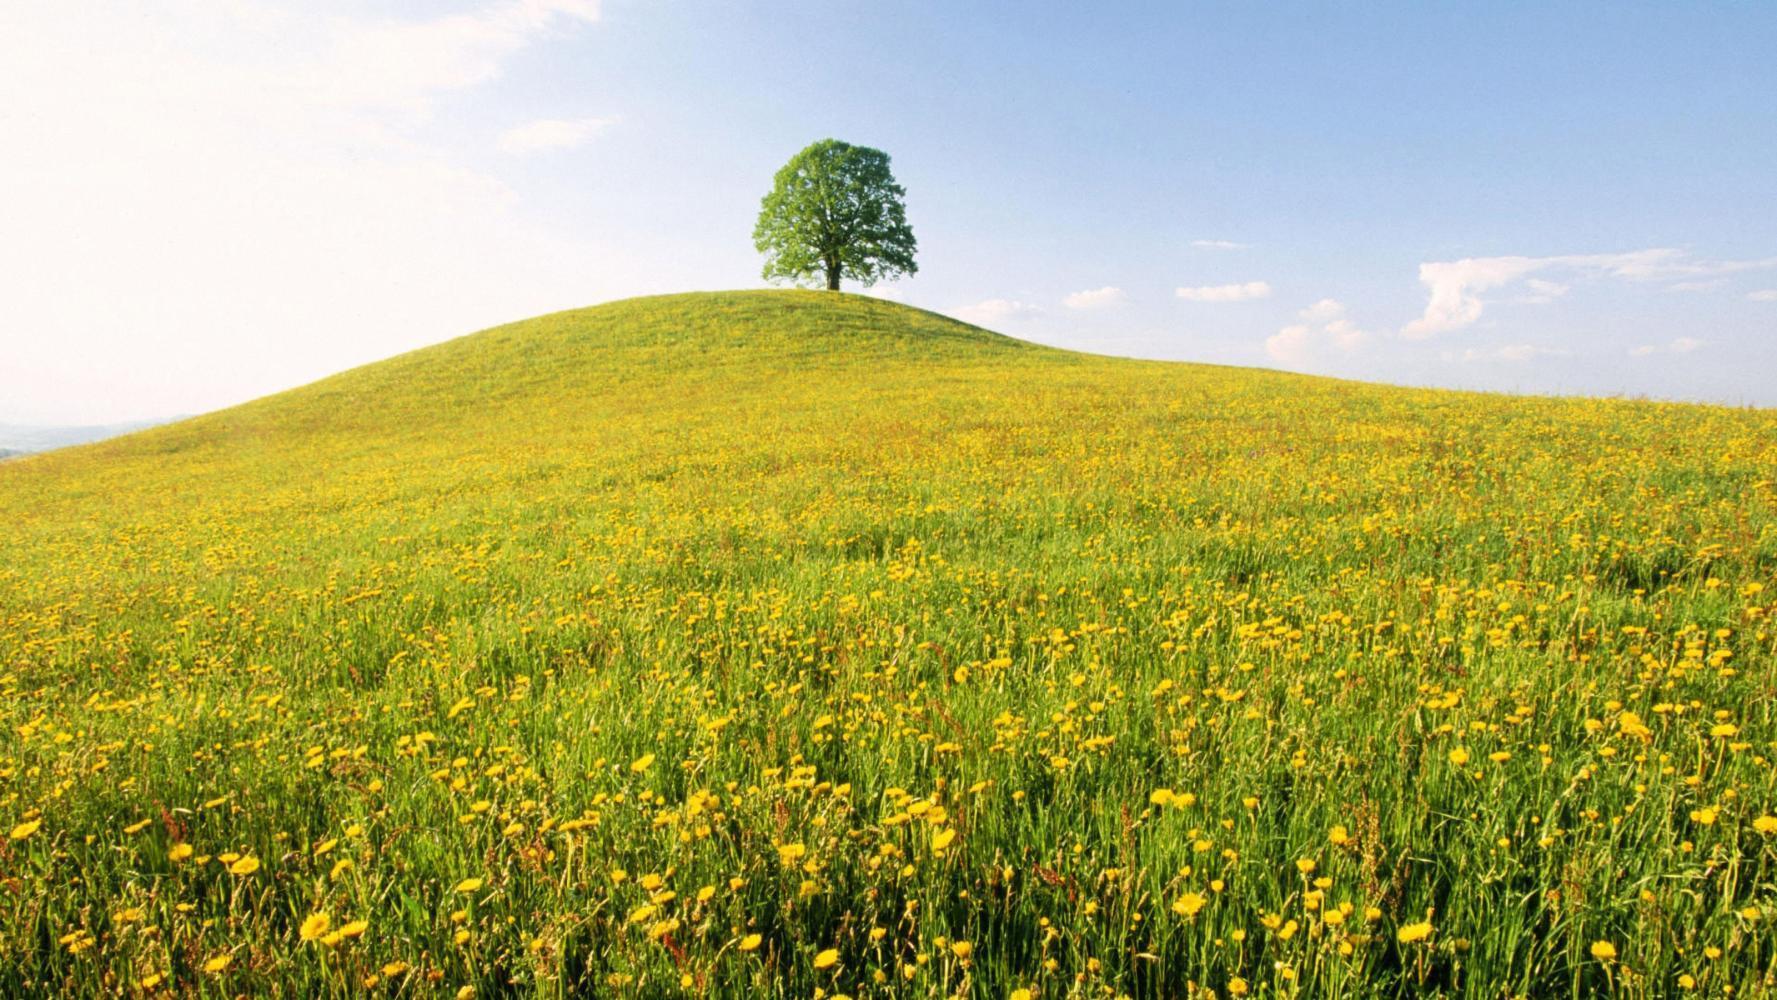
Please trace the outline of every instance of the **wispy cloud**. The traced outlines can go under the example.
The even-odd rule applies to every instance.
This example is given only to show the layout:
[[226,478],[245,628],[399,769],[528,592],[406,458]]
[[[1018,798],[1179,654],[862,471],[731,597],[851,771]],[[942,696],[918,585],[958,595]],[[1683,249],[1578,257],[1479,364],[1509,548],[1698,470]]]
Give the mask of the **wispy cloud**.
[[1127,300],[1126,294],[1120,287],[1106,286],[1101,288],[1071,293],[1063,299],[1063,304],[1068,308],[1080,310],[1102,308],[1123,303]]
[[1640,345],[1630,348],[1627,353],[1632,357],[1646,357],[1662,354],[1688,354],[1696,351],[1706,345],[1705,341],[1690,336],[1680,336],[1663,345]]
[[[1480,319],[1486,304],[1482,294],[1548,271],[1564,272],[1583,277],[1603,277],[1634,281],[1679,280],[1679,286],[1742,271],[1777,268],[1777,258],[1730,261],[1698,259],[1679,249],[1656,248],[1623,253],[1539,257],[1509,256],[1421,263],[1418,277],[1429,292],[1429,300],[1421,317],[1407,324],[1400,333],[1408,339],[1420,339],[1468,326]],[[1532,286],[1545,301],[1552,296]]]
[[948,313],[956,318],[980,326],[990,326],[1003,322],[1025,320],[1040,314],[1042,309],[1028,303],[1000,298],[993,298],[969,305],[953,308]]
[[1248,244],[1224,240],[1199,239],[1191,241],[1191,247],[1203,249],[1230,250],[1245,249],[1250,248]]
[[1538,278],[1530,278],[1525,281],[1531,293],[1517,300],[1526,304],[1546,304],[1566,294],[1571,289],[1570,285]]
[[1764,289],[1751,292],[1747,295],[1747,300],[1758,302],[1777,302],[1777,289]]
[[1710,279],[1691,280],[1676,282],[1667,286],[1667,291],[1696,293],[1712,291],[1725,287],[1728,282],[1726,278],[1714,278]]
[[435,93],[477,85],[500,76],[507,60],[538,38],[565,23],[598,21],[601,12],[598,0],[509,0],[469,12],[418,20],[370,19],[332,19],[330,42],[308,61],[297,81],[324,99],[357,105],[412,106],[426,102]]
[[1300,311],[1297,316],[1301,322],[1284,327],[1264,341],[1267,355],[1277,361],[1292,365],[1306,364],[1329,349],[1347,353],[1357,350],[1370,340],[1371,335],[1357,326],[1348,316],[1345,304],[1327,297]]
[[519,155],[572,148],[582,145],[615,122],[615,118],[601,117],[588,117],[573,119],[543,119],[529,122],[508,130],[500,136],[498,145],[502,151]]
[[1253,281],[1244,283],[1213,286],[1179,287],[1174,293],[1181,300],[1209,303],[1219,303],[1238,302],[1268,298],[1272,292],[1271,286],[1265,281]]
[[1545,347],[1528,344],[1513,344],[1490,349],[1466,349],[1460,352],[1447,351],[1443,355],[1444,360],[1469,363],[1476,362],[1493,362],[1524,363],[1543,358],[1568,357],[1573,353],[1567,349]]

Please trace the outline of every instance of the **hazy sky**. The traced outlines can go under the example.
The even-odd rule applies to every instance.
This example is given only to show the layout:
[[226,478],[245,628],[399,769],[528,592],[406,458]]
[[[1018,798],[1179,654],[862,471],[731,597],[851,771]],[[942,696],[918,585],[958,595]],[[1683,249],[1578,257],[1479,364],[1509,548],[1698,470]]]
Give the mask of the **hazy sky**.
[[1777,4],[1037,4],[487,0],[481,3],[348,3],[302,0],[10,1],[0,7],[0,422],[96,422],[200,412],[510,319],[641,293],[760,286],[750,228],[773,171],[803,144],[828,136],[887,149],[906,188],[922,272],[880,293],[1044,343],[1117,354],[1279,367],[1395,382],[1534,391],[1617,393],[1777,405]]

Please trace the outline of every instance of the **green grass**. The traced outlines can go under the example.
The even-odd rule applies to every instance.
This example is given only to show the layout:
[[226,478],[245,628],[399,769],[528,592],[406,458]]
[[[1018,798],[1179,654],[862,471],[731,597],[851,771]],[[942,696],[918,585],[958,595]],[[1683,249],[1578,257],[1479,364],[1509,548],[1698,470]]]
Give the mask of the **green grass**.
[[511,324],[182,424],[0,465],[0,836],[0,994],[640,996],[1233,996],[1654,996],[1770,993],[1777,917],[1773,670],[1777,663],[1777,414],[1759,410],[1405,390],[1251,370],[1116,360],[1040,348],[903,306],[845,294],[752,291],[638,299]]

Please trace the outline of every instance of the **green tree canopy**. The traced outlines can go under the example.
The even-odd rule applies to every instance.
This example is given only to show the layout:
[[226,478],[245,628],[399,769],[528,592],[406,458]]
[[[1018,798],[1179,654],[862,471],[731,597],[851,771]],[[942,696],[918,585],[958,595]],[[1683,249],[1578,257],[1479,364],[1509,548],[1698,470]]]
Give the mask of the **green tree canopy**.
[[754,234],[755,247],[765,256],[764,278],[802,283],[824,276],[826,289],[839,290],[842,275],[868,286],[877,281],[917,273],[915,239],[905,217],[904,191],[890,172],[890,156],[879,150],[826,139],[804,148],[776,173],[772,190],[764,198]]

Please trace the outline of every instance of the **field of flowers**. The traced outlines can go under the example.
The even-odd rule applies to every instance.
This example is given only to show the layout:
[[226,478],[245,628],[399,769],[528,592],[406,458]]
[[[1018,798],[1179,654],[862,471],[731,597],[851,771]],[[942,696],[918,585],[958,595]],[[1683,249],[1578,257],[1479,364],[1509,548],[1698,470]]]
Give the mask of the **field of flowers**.
[[0,995],[817,997],[1764,996],[1777,990],[1777,412],[1620,401],[1526,398],[1387,388],[1255,371],[1098,358],[1038,348],[888,302],[822,293],[765,292],[640,299],[506,326],[220,413],[103,444],[0,464]]

